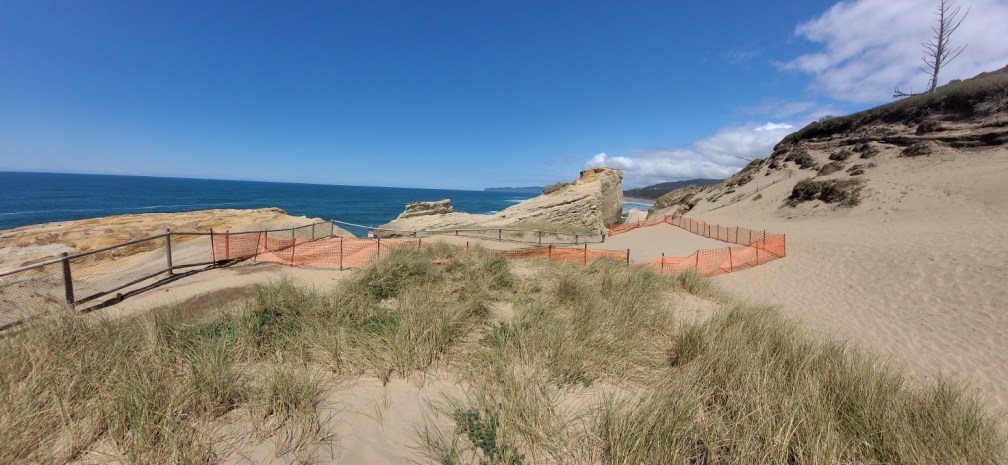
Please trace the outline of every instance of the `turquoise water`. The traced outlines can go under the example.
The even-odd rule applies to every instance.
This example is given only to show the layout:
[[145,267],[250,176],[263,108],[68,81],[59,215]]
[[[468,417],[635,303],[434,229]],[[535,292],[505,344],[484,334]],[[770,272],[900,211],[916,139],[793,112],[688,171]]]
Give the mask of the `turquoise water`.
[[[188,211],[220,208],[239,209],[280,207],[292,215],[318,217],[366,225],[380,225],[393,219],[403,210],[405,202],[437,200],[450,197],[456,211],[491,214],[535,195],[451,190],[329,185],[126,176],[38,173],[0,172],[0,229],[48,222],[74,220],[121,214]],[[365,234],[365,228],[346,228],[358,235]]]

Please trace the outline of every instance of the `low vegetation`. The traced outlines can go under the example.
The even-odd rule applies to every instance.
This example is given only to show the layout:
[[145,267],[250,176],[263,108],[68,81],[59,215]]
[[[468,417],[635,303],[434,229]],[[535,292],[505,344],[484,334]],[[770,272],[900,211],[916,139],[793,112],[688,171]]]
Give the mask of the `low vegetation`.
[[846,149],[842,149],[833,153],[829,156],[829,159],[835,161],[845,161],[853,155],[852,151]]
[[929,155],[932,153],[931,147],[926,143],[922,142],[918,142],[908,146],[901,151],[901,157],[913,157]]
[[833,179],[823,180],[805,179],[798,182],[794,187],[791,194],[786,200],[786,204],[793,207],[804,202],[818,200],[828,204],[836,204],[842,207],[852,207],[860,204],[860,195],[864,185],[863,179]]
[[[664,275],[604,258],[584,266],[523,262],[535,276],[517,277],[509,262],[490,252],[438,246],[420,249],[398,247],[323,294],[282,281],[262,288],[243,307],[198,317],[181,309],[117,322],[69,312],[33,323],[0,342],[0,463],[65,462],[83,458],[100,445],[117,460],[133,463],[214,463],[221,458],[212,425],[247,418],[257,438],[276,438],[277,451],[296,461],[311,461],[311,448],[325,442],[355,439],[330,437],[319,411],[333,380],[366,375],[386,380],[437,370],[449,372],[466,388],[462,397],[442,399],[431,415],[444,421],[417,420],[418,442],[434,463],[999,463],[1005,459],[1005,443],[998,425],[968,391],[945,381],[917,382],[865,353],[838,342],[815,340],[771,309],[733,302],[695,274]],[[683,299],[709,301],[714,315],[703,319],[685,318]],[[493,309],[502,304],[513,310],[503,314]]]
[[[1008,110],[1005,97],[1008,86],[1008,66],[999,70],[982,74],[970,79],[951,82],[947,85],[938,87],[934,93],[920,94],[850,115],[831,118],[814,122],[787,136],[775,148],[775,153],[796,145],[800,141],[823,139],[854,131],[861,128],[880,123],[886,124],[897,123],[922,124],[929,115],[941,115],[942,119],[959,120],[1001,112]],[[924,132],[939,129],[938,122],[934,121],[925,126]]]
[[841,170],[844,168],[844,164],[836,161],[832,161],[821,166],[817,173],[817,176],[825,176]]
[[756,173],[757,173],[762,169],[763,165],[767,163],[767,159],[756,159],[747,164],[744,168],[724,182],[724,187],[730,188],[735,187],[740,187],[751,182]]
[[872,144],[866,143],[862,143],[854,147],[853,151],[859,153],[861,159],[867,159],[872,158],[879,154],[880,150]]
[[847,173],[851,176],[857,176],[865,174],[866,170],[872,168],[876,167],[876,163],[872,163],[860,164],[861,163],[853,165],[847,169]]
[[802,169],[810,169],[814,170],[819,168],[819,164],[815,160],[808,152],[803,149],[797,149],[790,152],[785,156],[784,161],[792,161]]

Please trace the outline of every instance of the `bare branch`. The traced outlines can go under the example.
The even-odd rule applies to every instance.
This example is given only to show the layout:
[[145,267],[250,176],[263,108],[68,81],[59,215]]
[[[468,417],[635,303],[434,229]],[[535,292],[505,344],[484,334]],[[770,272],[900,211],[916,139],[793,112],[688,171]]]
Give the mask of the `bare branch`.
[[965,50],[966,44],[956,48],[950,46],[951,35],[958,29],[968,15],[971,8],[962,13],[961,6],[957,5],[955,0],[940,0],[938,8],[934,14],[938,17],[937,25],[931,25],[933,35],[930,41],[922,43],[923,51],[922,61],[927,65],[927,69],[921,69],[930,75],[929,92],[933,93],[937,87],[938,75],[942,67],[954,60]]

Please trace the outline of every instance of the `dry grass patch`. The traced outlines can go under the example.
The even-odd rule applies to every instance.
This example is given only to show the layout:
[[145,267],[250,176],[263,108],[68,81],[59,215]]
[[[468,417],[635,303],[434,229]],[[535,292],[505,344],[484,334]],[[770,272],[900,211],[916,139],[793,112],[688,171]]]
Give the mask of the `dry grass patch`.
[[[504,258],[486,251],[439,246],[421,249],[396,249],[327,292],[308,290],[284,281],[260,288],[244,307],[198,321],[169,313],[113,322],[69,313],[38,320],[0,342],[0,463],[68,462],[100,447],[119,455],[108,459],[131,463],[215,463],[221,454],[206,426],[245,418],[228,412],[244,411],[255,435],[277,439],[274,455],[309,461],[320,444],[333,440],[318,413],[330,378],[341,375],[410,376],[434,368],[451,372],[466,388],[459,398],[444,399],[429,423],[417,417],[418,441],[434,463],[1000,463],[1006,459],[1004,437],[993,420],[968,390],[943,380],[921,386],[866,354],[836,342],[815,340],[770,309],[733,304],[695,274],[663,275],[610,260],[599,260],[586,267],[529,261],[539,272],[517,279]],[[697,322],[679,322],[675,293],[696,295],[717,302],[713,317]],[[507,317],[489,318],[492,303],[510,306]]]

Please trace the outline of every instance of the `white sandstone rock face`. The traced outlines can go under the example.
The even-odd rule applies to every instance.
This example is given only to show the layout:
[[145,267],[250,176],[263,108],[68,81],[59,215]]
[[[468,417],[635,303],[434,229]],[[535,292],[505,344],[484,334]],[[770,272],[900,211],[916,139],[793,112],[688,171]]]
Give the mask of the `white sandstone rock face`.
[[478,227],[502,227],[517,223],[535,223],[542,222],[560,224],[591,230],[601,230],[620,220],[623,206],[622,181],[622,171],[609,168],[595,168],[582,171],[577,180],[551,192],[524,201],[492,215],[479,215],[452,211],[448,199],[436,202],[419,202],[408,204],[405,211],[396,219],[380,228],[402,231],[435,230],[467,226]]

